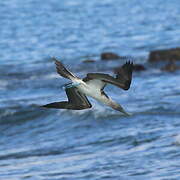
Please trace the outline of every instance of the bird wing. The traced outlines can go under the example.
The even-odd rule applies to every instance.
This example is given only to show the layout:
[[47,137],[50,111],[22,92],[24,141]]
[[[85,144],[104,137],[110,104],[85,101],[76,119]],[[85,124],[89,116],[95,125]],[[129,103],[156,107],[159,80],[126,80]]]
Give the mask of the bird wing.
[[103,91],[103,90],[107,83],[103,81],[100,79],[89,79],[89,81],[87,77],[89,76],[87,74],[86,80],[84,77],[83,81],[85,81],[87,85],[88,84],[90,86],[96,88],[94,89],[99,89],[99,90],[101,93],[103,95],[107,98],[109,99],[108,95]]
[[74,74],[69,71],[63,64],[63,63],[59,61],[55,58],[52,59],[55,61],[56,69],[58,74],[65,78],[72,79],[73,78],[77,78]]
[[86,77],[82,80],[85,81],[87,83],[91,83],[91,85],[96,84],[97,86],[95,87],[99,87],[99,89],[103,90],[103,89],[107,83],[109,83],[117,86],[125,90],[128,90],[130,87],[131,82],[132,78],[133,63],[129,62],[126,62],[119,70],[115,78],[107,74],[101,73],[88,73]]
[[78,89],[75,87],[71,87],[73,88],[66,88],[65,90],[68,98],[68,102],[76,106],[81,106],[89,108],[92,107],[92,106],[87,98],[84,94],[80,93]]
[[[86,78],[83,79],[84,82],[90,86],[100,90],[103,90],[107,83],[103,81],[99,78],[94,77],[94,74],[98,74],[96,73],[90,73],[88,74],[87,74]],[[93,77],[91,77],[92,74]]]
[[67,88],[65,89],[68,99],[68,101],[55,102],[41,106],[47,108],[64,109],[80,110],[85,109],[93,107],[92,106],[88,100],[86,96],[79,92],[77,88],[75,87],[71,87],[73,88]]
[[116,79],[123,84],[124,84],[123,87],[124,85],[124,90],[128,90],[130,87],[131,82],[132,78],[133,64],[133,62],[129,62],[131,61],[127,62],[120,68],[119,69],[116,76]]

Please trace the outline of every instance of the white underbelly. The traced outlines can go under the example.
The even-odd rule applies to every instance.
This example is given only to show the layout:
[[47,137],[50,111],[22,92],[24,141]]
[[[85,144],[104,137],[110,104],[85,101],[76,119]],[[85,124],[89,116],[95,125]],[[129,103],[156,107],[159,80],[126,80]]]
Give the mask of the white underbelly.
[[78,89],[83,93],[88,96],[90,96],[94,98],[99,98],[97,97],[101,96],[100,90],[94,87],[93,87],[86,85],[83,84],[79,85]]
[[102,95],[101,91],[100,91],[99,87],[96,87],[96,85],[91,85],[93,84],[90,85],[79,79],[74,81],[76,81],[76,83],[80,83],[81,84],[77,86],[78,90],[82,93],[95,99],[99,101],[100,101],[105,104],[109,104],[111,100],[106,97],[107,96]]
[[111,99],[106,97],[107,96],[102,95],[100,90],[96,88],[92,87],[85,87],[80,85],[78,88],[80,91],[80,92],[85,94],[86,95],[91,97],[104,104],[109,105],[110,105],[112,100]]
[[114,109],[124,113],[127,115],[129,114],[125,112],[125,111],[119,104],[115,102],[110,98],[109,98],[102,94],[100,89],[96,84],[92,84],[90,85],[86,83],[80,79],[76,79],[72,80],[74,82],[72,83],[77,83],[78,85],[76,86],[80,92],[88,96],[90,96],[98,101],[102,102],[102,103],[107,105],[113,108]]

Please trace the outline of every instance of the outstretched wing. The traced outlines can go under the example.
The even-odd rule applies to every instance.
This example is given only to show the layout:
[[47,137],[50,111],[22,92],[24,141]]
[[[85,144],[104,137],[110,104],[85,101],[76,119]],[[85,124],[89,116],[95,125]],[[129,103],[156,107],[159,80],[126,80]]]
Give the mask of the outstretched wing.
[[116,76],[116,79],[123,84],[124,84],[124,89],[127,90],[130,88],[131,81],[132,79],[133,63],[129,61],[130,62],[127,62],[120,68],[119,69]]
[[68,88],[64,89],[66,90],[67,98],[68,96],[68,101],[55,102],[41,106],[43,107],[50,108],[61,109],[65,109],[80,110],[85,109],[93,107],[92,106],[85,95],[79,92],[77,88],[75,87],[71,87],[73,88]]
[[132,78],[133,63],[129,62],[126,62],[119,70],[115,78],[107,74],[101,73],[88,73],[86,77],[82,80],[85,81],[87,83],[96,84],[100,84],[98,85],[100,89],[100,90],[104,90],[103,89],[107,83],[109,83],[117,86],[125,90],[128,90],[130,87],[131,82]]
[[65,78],[72,79],[72,78],[76,78],[76,76],[72,73],[64,66],[62,62],[59,61],[55,58],[52,59],[56,62],[55,63],[57,71],[58,74]]
[[90,73],[88,74],[87,75],[83,80],[85,82],[90,86],[95,88],[96,89],[103,90],[106,85],[106,82],[103,81],[99,78],[94,77],[97,75],[94,75],[98,73]]
[[92,107],[92,106],[85,95],[79,92],[77,88],[75,87],[71,87],[73,88],[68,88],[64,89],[66,90],[67,98],[68,96],[68,102],[72,104],[77,107],[85,107],[89,108]]

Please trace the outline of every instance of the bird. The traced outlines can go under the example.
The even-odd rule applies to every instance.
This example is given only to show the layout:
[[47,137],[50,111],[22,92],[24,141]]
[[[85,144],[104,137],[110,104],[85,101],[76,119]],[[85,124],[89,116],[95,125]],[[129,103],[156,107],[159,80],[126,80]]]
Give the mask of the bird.
[[114,77],[108,74],[100,73],[88,73],[85,78],[82,79],[78,77],[71,72],[65,67],[63,63],[55,58],[52,59],[54,60],[56,67],[57,73],[61,76],[70,80],[71,80],[71,82],[67,84],[63,85],[68,99],[68,101],[55,102],[44,105],[41,107],[48,108],[62,109],[77,110],[89,109],[89,108],[93,107],[86,96],[89,96],[106,105],[110,107],[115,110],[119,111],[124,114],[128,116],[131,115],[125,111],[121,105],[110,98],[104,91],[104,89],[107,84],[111,84],[116,86],[124,90],[128,90],[130,88],[132,77],[133,66],[133,62],[131,61],[126,61],[126,63],[122,65],[118,72],[116,73],[116,77]]

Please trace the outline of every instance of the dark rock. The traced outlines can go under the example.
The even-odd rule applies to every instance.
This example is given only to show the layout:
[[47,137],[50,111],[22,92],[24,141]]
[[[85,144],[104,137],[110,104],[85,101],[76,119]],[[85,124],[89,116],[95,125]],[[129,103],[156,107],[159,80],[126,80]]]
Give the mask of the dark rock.
[[91,59],[86,59],[88,60],[83,60],[83,63],[92,63],[97,62],[95,60]]
[[119,59],[122,58],[118,55],[114,53],[110,52],[105,52],[101,54],[101,60],[112,60]]
[[180,48],[173,48],[171,49],[160,50],[152,51],[151,50],[148,61],[153,62],[164,60],[180,60]]
[[136,71],[142,71],[146,70],[146,69],[143,65],[139,64],[134,64],[133,66],[133,70]]
[[174,61],[170,61],[170,62],[160,69],[163,71],[173,72],[180,69],[180,66],[176,65]]

